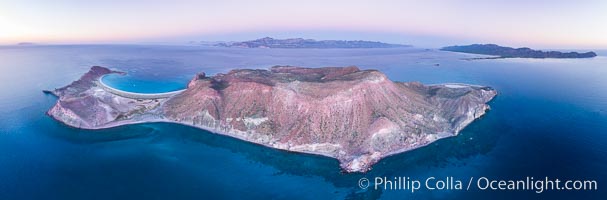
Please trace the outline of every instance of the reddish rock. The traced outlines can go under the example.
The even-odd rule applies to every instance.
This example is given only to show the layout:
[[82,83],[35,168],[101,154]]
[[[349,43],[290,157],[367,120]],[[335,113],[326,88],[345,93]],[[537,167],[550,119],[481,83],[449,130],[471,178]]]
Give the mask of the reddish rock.
[[[496,91],[488,87],[459,84],[450,84],[427,86],[417,82],[405,83],[391,81],[381,72],[374,70],[361,70],[356,67],[305,68],[286,66],[277,66],[267,70],[240,69],[209,77],[198,75],[189,82],[186,90],[174,96],[157,100],[158,104],[151,102],[136,102],[136,106],[120,106],[130,102],[128,98],[118,97],[113,94],[100,92],[93,83],[85,92],[80,84],[73,84],[63,89],[72,91],[71,87],[78,88],[72,93],[58,93],[61,99],[49,114],[69,125],[75,126],[69,121],[77,121],[89,128],[102,128],[131,123],[154,121],[165,121],[185,124],[268,146],[286,150],[318,154],[337,158],[345,171],[366,171],[381,158],[396,153],[402,152],[426,145],[438,139],[455,135],[475,119],[483,115],[489,107],[486,103],[496,95]],[[112,103],[103,99],[121,99]],[[65,96],[80,96],[71,99]],[[97,108],[103,108],[103,115]],[[85,75],[83,79],[91,79]]]

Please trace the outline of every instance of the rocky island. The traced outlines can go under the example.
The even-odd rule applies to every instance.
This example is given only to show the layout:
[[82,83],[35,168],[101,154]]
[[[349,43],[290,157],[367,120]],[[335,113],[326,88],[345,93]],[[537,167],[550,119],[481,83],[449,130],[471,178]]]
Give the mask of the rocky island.
[[534,50],[526,47],[522,48],[517,48],[505,47],[493,44],[471,44],[473,45],[457,46],[450,46],[441,48],[440,50],[457,52],[478,54],[500,56],[494,58],[589,58],[597,56],[597,54],[593,52],[577,53],[579,52],[565,52],[567,53],[556,51],[546,51]]
[[215,46],[222,47],[230,47],[253,48],[382,48],[405,47],[410,47],[410,45],[391,44],[379,42],[371,41],[367,41],[357,40],[353,41],[341,40],[318,40],[298,38],[284,39],[275,39],[270,37],[267,37],[254,40],[241,42],[223,43],[214,44]]
[[338,159],[343,170],[350,172],[365,172],[383,157],[421,147],[441,138],[457,135],[460,130],[484,114],[489,107],[486,103],[496,96],[497,92],[490,87],[461,84],[424,85],[418,82],[393,82],[378,70],[361,70],[355,66],[345,67],[308,68],[286,66],[276,66],[269,69],[240,69],[208,77],[203,73],[197,74],[188,84],[186,89],[169,95],[151,96],[147,94],[139,97],[136,93],[124,94],[118,90],[106,87],[101,81],[101,77],[107,74],[119,72],[96,66],[92,68],[79,79],[66,86],[49,92],[58,96],[58,102],[46,113],[55,119],[69,126],[85,129],[100,129],[129,124],[152,122],[166,122],[183,124],[278,149],[322,155]]

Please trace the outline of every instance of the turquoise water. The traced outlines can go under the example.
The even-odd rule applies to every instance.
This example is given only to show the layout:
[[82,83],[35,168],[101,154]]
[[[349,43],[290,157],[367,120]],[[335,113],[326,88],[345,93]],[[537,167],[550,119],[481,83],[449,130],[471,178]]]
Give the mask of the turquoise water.
[[173,77],[167,81],[158,80],[158,78],[137,78],[132,75],[128,74],[124,75],[116,74],[109,74],[102,77],[103,83],[109,86],[120,90],[139,93],[162,93],[174,91],[181,90],[186,88],[184,83],[188,79],[177,77]]
[[[607,58],[602,56],[591,59],[562,60],[548,59],[516,59],[465,61],[458,59],[469,55],[413,49],[327,49],[323,50],[233,49],[169,46],[95,45],[83,46],[0,47],[0,78],[3,83],[0,87],[0,199],[239,199],[243,198],[272,199],[498,199],[602,199],[607,193],[603,186],[607,180],[607,78]],[[437,141],[429,146],[383,159],[368,173],[341,174],[336,160],[319,156],[276,150],[181,125],[162,123],[132,125],[96,131],[80,130],[64,126],[44,114],[56,101],[55,97],[43,94],[41,90],[64,86],[77,78],[95,64],[127,72],[128,76],[115,78],[119,81],[144,80],[145,89],[139,92],[157,92],[184,85],[197,72],[224,73],[233,68],[261,68],[287,64],[313,67],[354,65],[382,70],[393,80],[429,83],[460,82],[492,86],[499,91],[499,96],[490,103],[492,110],[468,127],[458,136]],[[482,176],[497,178],[512,179],[528,176],[568,179],[589,179],[598,181],[599,191],[552,191],[536,194],[532,191],[435,191],[421,190],[416,192],[362,189],[358,188],[358,180],[363,177],[370,178],[377,177],[405,176],[423,179],[430,176],[440,178],[450,176],[463,179]],[[126,84],[124,90],[138,90]]]

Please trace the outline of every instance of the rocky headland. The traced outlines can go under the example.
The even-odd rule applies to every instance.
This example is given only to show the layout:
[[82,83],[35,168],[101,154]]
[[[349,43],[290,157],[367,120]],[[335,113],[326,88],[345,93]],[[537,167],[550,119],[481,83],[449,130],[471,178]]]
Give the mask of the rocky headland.
[[112,73],[121,73],[101,67],[93,67],[78,80],[64,87],[49,92],[59,97],[57,103],[46,113],[53,118],[70,126],[86,129],[100,129],[128,124],[152,122],[169,122],[183,124],[278,149],[323,155],[339,159],[341,168],[349,172],[365,172],[383,157],[421,147],[441,138],[457,135],[460,130],[484,114],[490,108],[486,103],[496,96],[497,92],[489,87],[461,84],[424,85],[417,82],[393,82],[377,70],[361,70],[356,67],[307,68],[287,66],[276,66],[269,69],[241,69],[211,76],[200,73],[191,80],[184,91],[155,98],[139,98],[135,95],[123,95],[108,88],[100,82],[101,76]]

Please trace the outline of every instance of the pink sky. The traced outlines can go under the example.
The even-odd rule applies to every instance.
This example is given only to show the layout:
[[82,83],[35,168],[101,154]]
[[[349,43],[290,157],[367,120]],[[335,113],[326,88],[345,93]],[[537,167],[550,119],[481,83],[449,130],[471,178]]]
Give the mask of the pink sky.
[[518,0],[501,2],[492,0],[452,1],[332,1],[325,0],[291,1],[237,1],[233,0],[213,1],[195,1],[191,0],[173,1],[131,1],[127,3],[115,0],[94,2],[61,0],[52,1],[4,0],[0,4],[0,44],[12,44],[20,42],[51,43],[127,43],[150,42],[186,42],[190,40],[239,40],[243,38],[253,39],[263,35],[278,37],[303,37],[310,36],[321,39],[365,39],[412,44],[420,46],[435,46],[465,43],[494,43],[516,46],[526,46],[542,48],[607,48],[607,1],[541,1],[528,1]]

